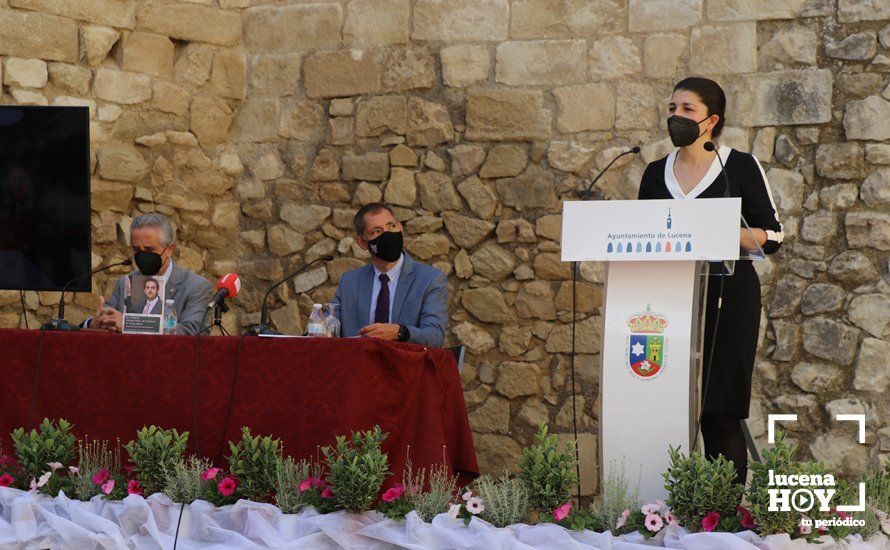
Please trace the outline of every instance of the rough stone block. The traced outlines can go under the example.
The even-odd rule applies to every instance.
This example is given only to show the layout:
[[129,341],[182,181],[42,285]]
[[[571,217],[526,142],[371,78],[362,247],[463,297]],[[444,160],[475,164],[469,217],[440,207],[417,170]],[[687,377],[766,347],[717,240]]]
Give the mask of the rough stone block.
[[320,141],[324,135],[324,110],[321,105],[313,101],[289,100],[283,103],[278,126],[278,135],[284,138],[305,142]]
[[686,57],[688,40],[687,36],[682,34],[653,34],[646,37],[643,47],[643,55],[644,75],[649,78],[663,78],[674,77],[686,70],[683,61]]
[[837,11],[838,20],[843,23],[851,23],[863,21],[877,21],[890,19],[890,4],[881,0],[838,0]]
[[139,7],[137,19],[139,28],[187,41],[205,42],[225,46],[235,45],[242,37],[242,19],[239,13],[203,6],[166,0],[145,0]]
[[[439,103],[427,101],[416,97],[411,97],[408,102],[407,141],[409,146],[433,147],[441,143],[446,143],[453,140],[454,132],[449,112],[446,106]],[[444,166],[440,169],[444,170]]]
[[387,178],[389,171],[389,158],[387,154],[383,153],[367,153],[363,155],[346,154],[343,158],[343,180],[383,181]]
[[852,101],[847,104],[844,119],[844,130],[848,139],[855,139],[881,141],[890,140],[890,102],[878,96],[870,96],[860,101]]
[[407,131],[407,106],[406,99],[401,96],[391,95],[374,97],[359,102],[356,108],[356,121],[355,134],[360,137],[374,137],[389,132],[404,136]]
[[712,74],[716,75],[754,72],[757,68],[757,32],[755,23],[739,23],[726,25],[701,26],[693,28],[691,36],[689,62],[691,72],[698,74]]
[[248,85],[251,93],[274,96],[288,96],[295,92],[300,81],[300,73],[302,58],[301,54],[284,54],[274,55],[254,55],[249,58]]
[[551,113],[543,106],[543,93],[539,90],[479,90],[469,92],[467,100],[467,137],[471,140],[523,140],[544,139],[551,135]]
[[9,58],[5,60],[2,81],[6,86],[14,86],[26,88],[42,88],[46,86],[48,79],[47,63],[39,59],[31,59]]
[[147,76],[140,74],[103,68],[96,70],[96,74],[93,84],[93,94],[98,99],[123,104],[136,104],[150,99],[152,92],[151,79]]
[[341,36],[340,31],[343,17],[342,8],[338,3],[307,3],[277,7],[262,7],[250,8],[244,12],[244,33],[245,43],[248,49],[260,53],[290,53],[315,49],[336,48],[340,43]]
[[129,34],[123,41],[122,56],[122,69],[169,79],[173,75],[174,46],[170,39],[165,36],[137,31]]
[[598,34],[618,32],[622,31],[623,9],[622,3],[612,0],[517,0],[511,6],[511,21],[510,36],[515,39],[560,38],[586,37]]
[[131,29],[135,26],[136,18],[136,0],[10,0],[9,5],[15,8],[21,8],[43,13],[57,15],[73,19],[117,27]]
[[879,212],[851,212],[846,214],[845,221],[846,233],[848,245],[852,248],[867,247],[885,251],[890,250],[890,214]]
[[234,114],[224,101],[216,97],[198,96],[191,102],[190,123],[190,129],[203,145],[213,145],[227,141]]
[[118,181],[135,182],[141,180],[148,172],[148,166],[139,151],[134,146],[115,144],[108,144],[98,150],[98,173],[101,178]]
[[414,23],[412,39],[419,40],[451,42],[470,41],[502,41],[507,39],[509,22],[509,5],[507,0],[418,0],[414,8]]
[[331,98],[376,93],[380,88],[381,63],[379,54],[369,51],[362,52],[342,50],[338,51],[317,52],[309,56],[304,64],[305,87],[309,98]]
[[48,66],[48,72],[50,80],[54,85],[70,91],[79,96],[86,96],[89,92],[90,83],[92,79],[92,72],[87,68],[61,63],[50,63]]
[[772,0],[709,0],[707,4],[707,18],[717,21],[747,21],[802,18],[833,15],[834,10],[831,0],[789,0],[781,2],[776,2]]
[[511,41],[500,44],[497,49],[496,60],[496,81],[512,86],[535,85],[561,85],[577,83],[584,80],[586,72],[585,61],[586,46],[584,40],[545,40],[541,41]]
[[97,26],[85,26],[81,28],[81,35],[88,64],[94,67],[99,65],[107,56],[112,47],[120,36],[119,31],[107,27]]
[[702,0],[630,0],[628,8],[629,20],[628,26],[631,31],[638,32],[673,30],[680,30],[696,26],[701,21],[702,11]]
[[487,79],[490,71],[491,57],[487,48],[473,45],[456,45],[443,48],[440,53],[442,68],[443,81],[447,86],[458,87],[466,87]]
[[807,28],[801,27],[777,31],[760,49],[761,59],[771,68],[782,68],[797,63],[812,65],[816,65],[816,52],[818,40],[816,33]]
[[830,71],[825,69],[806,71],[784,71],[747,75],[739,88],[739,95],[731,112],[736,113],[742,126],[761,126],[819,124],[831,121],[832,76]]
[[345,45],[353,47],[362,47],[395,44],[406,44],[409,39],[410,13],[409,0],[355,0],[348,4],[343,32],[343,38]]
[[73,20],[46,14],[3,10],[0,13],[0,54],[22,57],[76,63],[79,57],[79,44],[77,26]]
[[608,36],[593,42],[589,56],[589,74],[592,79],[598,79],[609,80],[641,72],[642,66],[639,49],[631,38],[619,36]]
[[278,128],[280,109],[278,101],[273,99],[256,98],[247,100],[241,104],[236,114],[234,122],[234,132],[236,141],[261,142],[275,141],[278,137]]
[[247,74],[246,64],[246,58],[243,50],[239,48],[219,49],[214,56],[210,78],[210,87],[213,92],[223,97],[234,99],[245,99]]
[[553,91],[557,106],[557,127],[560,133],[570,133],[586,131],[605,130],[612,128],[615,121],[615,96],[609,85],[596,83],[558,88]]

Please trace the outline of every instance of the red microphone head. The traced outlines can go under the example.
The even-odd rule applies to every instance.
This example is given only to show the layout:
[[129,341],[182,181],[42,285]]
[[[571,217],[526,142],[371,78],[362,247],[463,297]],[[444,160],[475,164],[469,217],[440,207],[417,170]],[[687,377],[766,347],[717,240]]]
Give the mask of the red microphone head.
[[220,278],[217,284],[217,292],[225,288],[228,292],[228,297],[234,297],[239,293],[241,286],[241,282],[239,276],[234,273],[229,273]]

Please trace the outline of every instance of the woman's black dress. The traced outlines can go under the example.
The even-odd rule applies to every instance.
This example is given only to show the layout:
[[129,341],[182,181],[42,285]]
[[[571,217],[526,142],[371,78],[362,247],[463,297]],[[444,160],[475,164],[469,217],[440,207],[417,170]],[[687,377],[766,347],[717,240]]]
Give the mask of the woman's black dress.
[[[709,380],[703,408],[705,413],[719,413],[747,418],[749,413],[752,374],[757,346],[761,312],[760,281],[750,259],[736,262],[734,275],[724,278],[723,300],[710,376],[707,370],[720,290],[720,277],[713,277],[709,279],[705,327],[703,380]],[[764,229],[768,239],[763,248],[765,253],[770,254],[777,251],[784,237],[766,177],[758,161],[752,155],[722,146],[718,149],[729,179],[731,197],[742,197],[742,213],[750,227]],[[717,158],[696,188],[684,195],[673,173],[676,151],[669,155],[648,165],[642,178],[638,199],[693,199],[724,198],[726,186]],[[721,269],[723,263],[712,263],[712,273]]]

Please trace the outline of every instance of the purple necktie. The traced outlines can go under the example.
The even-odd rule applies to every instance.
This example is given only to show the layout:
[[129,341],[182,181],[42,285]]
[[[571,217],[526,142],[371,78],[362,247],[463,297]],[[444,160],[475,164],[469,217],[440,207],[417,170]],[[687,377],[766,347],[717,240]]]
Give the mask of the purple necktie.
[[389,316],[390,312],[389,305],[390,301],[388,283],[390,278],[385,273],[378,276],[381,283],[381,287],[377,298],[374,322],[377,323],[389,323]]

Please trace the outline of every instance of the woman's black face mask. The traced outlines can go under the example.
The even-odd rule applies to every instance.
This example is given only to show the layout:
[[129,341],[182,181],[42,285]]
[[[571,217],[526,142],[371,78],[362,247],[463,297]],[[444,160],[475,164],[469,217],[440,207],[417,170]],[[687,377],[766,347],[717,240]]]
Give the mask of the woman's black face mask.
[[691,119],[677,115],[672,115],[667,120],[667,124],[670,138],[674,146],[679,147],[684,147],[692,144],[703,134],[700,130],[699,125],[709,117],[697,122]]

